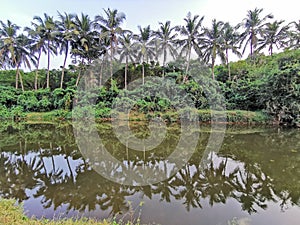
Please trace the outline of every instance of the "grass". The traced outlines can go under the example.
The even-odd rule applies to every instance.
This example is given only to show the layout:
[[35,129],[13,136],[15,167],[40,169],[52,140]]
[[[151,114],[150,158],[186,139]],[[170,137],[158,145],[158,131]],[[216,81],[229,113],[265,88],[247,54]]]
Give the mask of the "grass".
[[[236,123],[241,124],[266,124],[270,123],[271,119],[267,114],[260,111],[252,112],[254,111],[236,110],[226,110],[225,114],[221,111],[214,111],[214,115],[226,115],[226,123],[232,124]],[[45,112],[31,112],[26,114],[26,121],[57,121],[68,120],[72,119],[71,112],[56,110],[57,111]],[[163,120],[170,122],[179,122],[179,112],[167,111],[169,112],[159,112],[149,113],[145,114],[137,112],[131,112],[130,115],[129,120],[134,121],[145,121],[156,117],[159,113]],[[211,110],[193,110],[183,109],[181,112],[184,119],[189,119],[192,115],[193,119],[198,120],[203,123],[211,123]],[[126,120],[126,115],[123,113],[118,113],[121,120],[123,119]],[[110,118],[95,118],[100,121],[105,121]]]
[[97,221],[92,219],[84,218],[74,219],[76,218],[66,219],[62,219],[57,221],[45,219],[40,219],[30,218],[25,215],[24,212],[22,205],[17,205],[15,201],[11,199],[1,199],[0,197],[0,224],[17,225],[139,225],[139,223],[128,222],[126,223],[120,223],[113,220],[109,220]]

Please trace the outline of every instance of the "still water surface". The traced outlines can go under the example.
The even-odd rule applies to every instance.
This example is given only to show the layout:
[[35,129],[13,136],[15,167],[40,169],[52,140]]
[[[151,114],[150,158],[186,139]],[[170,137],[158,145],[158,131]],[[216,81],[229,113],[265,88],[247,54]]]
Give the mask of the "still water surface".
[[[228,127],[221,149],[217,152],[211,154],[211,158],[206,167],[199,166],[209,135],[209,127],[202,127],[197,148],[190,161],[173,176],[160,183],[139,187],[119,185],[101,176],[92,169],[88,161],[82,155],[77,146],[73,133],[72,125],[65,123],[61,124],[20,124],[16,125],[2,124],[0,128],[0,196],[6,198],[14,198],[19,202],[23,202],[26,213],[30,216],[52,218],[61,218],[75,216],[83,216],[100,219],[116,216],[124,220],[128,219],[133,210],[135,218],[140,217],[143,223],[157,223],[167,225],[212,225],[243,224],[264,225],[268,224],[277,225],[300,225],[300,130],[294,129],[284,129],[261,127]],[[121,161],[127,161],[128,165],[147,164],[164,159],[170,154],[178,142],[180,131],[176,124],[169,126],[166,136],[162,143],[154,150],[145,152],[136,151],[129,149],[118,141],[109,123],[97,124],[97,129],[110,153]],[[145,124],[132,123],[131,128],[136,136],[140,138],[148,135],[149,131]]]

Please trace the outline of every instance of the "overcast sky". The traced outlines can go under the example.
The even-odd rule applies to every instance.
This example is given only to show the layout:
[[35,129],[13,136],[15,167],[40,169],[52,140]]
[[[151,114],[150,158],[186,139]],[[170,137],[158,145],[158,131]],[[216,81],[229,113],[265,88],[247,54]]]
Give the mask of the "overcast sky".
[[263,14],[272,13],[277,20],[284,19],[288,22],[300,20],[299,6],[299,2],[295,0],[275,1],[277,0],[1,0],[0,15],[0,20],[5,21],[8,19],[22,27],[29,26],[33,16],[37,15],[42,17],[44,12],[57,18],[57,11],[63,12],[74,13],[78,14],[82,12],[89,15],[92,20],[95,15],[103,14],[103,9],[111,8],[125,13],[126,17],[126,21],[122,27],[136,32],[138,25],[144,26],[151,25],[152,29],[158,29],[158,22],[163,22],[170,20],[172,26],[183,24],[183,19],[189,11],[193,15],[197,14],[201,16],[205,16],[204,21],[204,26],[209,26],[213,18],[226,22],[230,22],[234,25],[241,21],[246,15],[247,11],[256,7],[264,9]]

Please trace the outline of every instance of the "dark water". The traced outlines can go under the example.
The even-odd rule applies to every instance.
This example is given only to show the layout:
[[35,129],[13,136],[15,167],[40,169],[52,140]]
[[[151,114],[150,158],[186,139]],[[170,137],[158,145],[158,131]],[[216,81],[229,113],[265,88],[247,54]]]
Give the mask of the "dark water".
[[[197,148],[189,162],[170,178],[159,183],[143,186],[129,186],[121,185],[103,177],[93,170],[88,161],[83,157],[76,144],[71,124],[21,124],[15,125],[3,124],[0,128],[0,196],[7,198],[14,198],[19,202],[23,202],[26,213],[30,216],[53,218],[59,218],[75,216],[85,216],[99,219],[116,216],[124,220],[129,219],[132,213],[134,218],[140,217],[143,223],[150,223],[154,222],[167,225],[196,225],[243,224],[264,225],[268,224],[277,225],[300,225],[300,130],[259,127],[252,128],[246,127],[228,127],[221,149],[210,154],[210,159],[204,168],[200,163],[209,137],[209,127],[202,128]],[[132,151],[119,142],[109,124],[98,124],[97,128],[104,141],[106,147],[114,157],[131,165],[148,164],[165,159],[170,154],[179,141],[180,131],[176,125],[170,126],[162,143],[155,150],[144,152]],[[148,135],[149,131],[144,124],[132,124],[131,127],[137,137],[143,137]]]

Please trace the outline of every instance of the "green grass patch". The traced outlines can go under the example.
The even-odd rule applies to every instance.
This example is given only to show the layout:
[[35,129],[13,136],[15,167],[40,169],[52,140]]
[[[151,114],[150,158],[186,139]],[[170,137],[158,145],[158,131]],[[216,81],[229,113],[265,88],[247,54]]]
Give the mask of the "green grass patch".
[[78,218],[62,219],[57,221],[45,219],[40,219],[30,218],[25,215],[24,212],[22,205],[17,205],[15,201],[10,199],[9,200],[0,198],[0,224],[19,225],[75,225],[140,225],[139,221],[138,223],[130,222],[130,221],[125,223],[119,222],[116,221],[112,219],[100,221],[95,220],[86,218]]
[[67,120],[72,118],[72,112],[63,110],[53,110],[55,111],[45,112],[34,112],[26,113],[26,120],[29,121],[48,121],[63,120]]
[[[225,117],[223,122],[228,123],[255,124],[267,124],[271,121],[271,117],[265,113],[261,111],[255,111],[257,112],[250,111],[238,110],[216,111],[212,111],[208,109],[206,110],[200,110],[190,109],[186,108],[179,111],[174,111],[143,113],[134,111],[130,113],[129,118],[130,121],[145,121],[149,120],[154,119],[159,115],[163,120],[171,123],[180,121],[181,120],[188,120],[199,121],[205,123],[216,122],[211,120],[213,114],[216,118]],[[72,112],[63,110],[57,110],[49,112],[36,112],[26,113],[26,121],[55,121],[68,120],[72,119]],[[99,116],[95,113],[95,118],[100,121],[103,120],[110,119],[110,113],[106,113],[105,116]],[[128,116],[121,112],[118,112],[118,119],[123,120],[127,120]],[[85,118],[83,113],[81,117]]]

